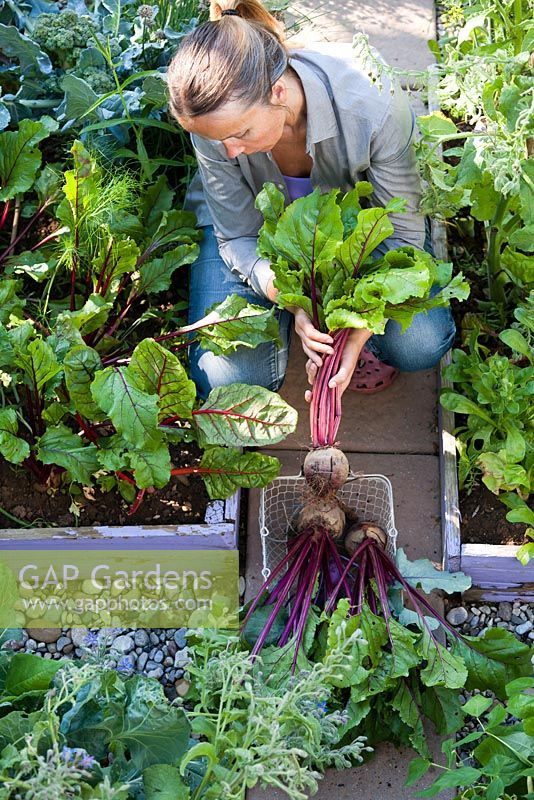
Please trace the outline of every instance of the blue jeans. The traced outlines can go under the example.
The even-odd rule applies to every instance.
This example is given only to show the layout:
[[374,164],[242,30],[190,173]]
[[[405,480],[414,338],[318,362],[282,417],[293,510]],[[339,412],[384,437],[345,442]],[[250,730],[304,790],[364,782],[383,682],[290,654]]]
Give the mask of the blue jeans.
[[[236,382],[257,385],[276,391],[282,386],[286,371],[291,333],[292,314],[284,310],[277,310],[276,315],[279,322],[282,347],[278,348],[274,343],[265,343],[254,349],[241,347],[229,356],[217,356],[193,343],[190,348],[190,372],[201,398],[206,398],[212,388]],[[455,336],[455,326],[449,307],[432,309],[428,314],[418,314],[403,335],[397,322],[389,320],[383,335],[373,335],[365,345],[381,360],[403,371],[416,371],[433,367],[451,347]],[[215,303],[222,302],[229,294],[236,293],[246,298],[249,302],[271,308],[271,303],[254,291],[226,266],[220,255],[212,227],[203,227],[204,236],[197,261],[191,266],[190,285],[189,324],[195,322],[206,314],[207,309]],[[431,252],[430,237],[426,236],[425,249]]]

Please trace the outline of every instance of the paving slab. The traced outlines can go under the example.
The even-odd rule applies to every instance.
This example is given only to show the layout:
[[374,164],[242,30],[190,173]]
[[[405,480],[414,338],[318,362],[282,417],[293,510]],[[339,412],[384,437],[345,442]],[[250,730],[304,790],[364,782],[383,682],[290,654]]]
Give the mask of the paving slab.
[[[433,779],[437,777],[439,770],[433,767],[425,777],[409,788],[404,785],[410,760],[417,755],[409,749],[397,749],[389,743],[384,743],[377,746],[373,756],[365,763],[357,767],[341,771],[327,770],[324,779],[320,782],[318,794],[313,795],[313,800],[413,800],[415,793],[429,786]],[[256,788],[247,792],[247,800],[287,800],[287,794],[275,789],[263,790]],[[430,733],[428,739],[429,746],[437,763],[444,763],[444,757],[441,753],[440,738]],[[439,800],[449,800],[456,795],[452,790],[445,790],[439,794]]]
[[[435,455],[397,455],[362,453],[353,453],[345,451],[354,472],[385,475],[392,482],[396,528],[398,532],[397,547],[403,547],[409,559],[426,558],[441,564],[440,505],[439,490],[439,461]],[[246,560],[246,600],[257,592],[263,582],[262,570],[263,566],[259,520],[259,490],[251,490],[249,494],[247,551]],[[301,450],[283,451],[262,450],[266,454],[277,456],[281,462],[281,475],[299,475],[303,454]]]
[[289,22],[296,22],[300,27],[293,38],[307,48],[321,42],[351,43],[355,32],[360,31],[368,35],[370,43],[377,49],[389,64],[403,70],[425,70],[434,60],[427,43],[429,39],[434,39],[436,34],[434,0],[344,0],[343,4],[336,0],[325,0],[321,3],[310,0],[296,0],[292,5],[293,14],[289,14]]
[[[414,373],[401,373],[396,380],[386,391],[371,395],[366,395],[348,390],[343,395],[343,414],[339,434],[339,440],[344,452],[377,453],[406,453],[432,455],[437,454],[438,442],[437,413],[437,370],[431,369]],[[304,398],[304,392],[308,387],[305,369],[306,358],[297,336],[293,335],[286,379],[280,391],[281,396],[299,412],[299,422],[296,432],[273,447],[277,450],[292,450],[310,447],[309,407]]]

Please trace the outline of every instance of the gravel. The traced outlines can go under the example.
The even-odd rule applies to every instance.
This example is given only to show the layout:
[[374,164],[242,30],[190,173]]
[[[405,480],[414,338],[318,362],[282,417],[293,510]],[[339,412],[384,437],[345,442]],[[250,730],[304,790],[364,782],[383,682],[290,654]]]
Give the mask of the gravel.
[[89,630],[85,628],[73,629],[49,629],[55,631],[54,636],[48,632],[43,636],[54,641],[42,641],[39,629],[31,629],[32,635],[24,628],[21,641],[10,640],[4,643],[2,648],[36,653],[46,659],[58,659],[68,657],[87,659],[100,650],[109,654],[108,664],[126,676],[142,673],[160,681],[168,698],[172,700],[185,691],[186,682],[183,676],[190,659],[187,647],[187,629],[138,629],[134,631],[111,628]]

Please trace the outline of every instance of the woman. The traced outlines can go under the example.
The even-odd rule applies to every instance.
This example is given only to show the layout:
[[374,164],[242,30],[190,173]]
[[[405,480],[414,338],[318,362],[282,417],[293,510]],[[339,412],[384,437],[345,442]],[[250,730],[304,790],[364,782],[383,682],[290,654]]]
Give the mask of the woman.
[[[270,262],[256,255],[257,235],[263,221],[253,202],[267,180],[276,184],[289,202],[319,186],[324,191],[337,187],[347,192],[359,180],[370,180],[374,189],[370,204],[383,206],[395,195],[407,199],[406,213],[390,215],[395,231],[378,249],[377,255],[405,244],[424,248],[426,223],[418,211],[420,184],[412,145],[416,120],[403,92],[386,84],[380,92],[371,82],[363,66],[353,56],[342,58],[304,50],[286,50],[281,25],[255,0],[212,0],[209,20],[184,38],[168,70],[171,113],[191,135],[200,170],[189,189],[186,202],[205,231],[200,257],[191,269],[190,323],[204,317],[207,308],[234,292],[259,305],[269,306],[277,299]],[[399,370],[412,371],[432,367],[451,346],[455,329],[449,309],[439,308],[416,317],[405,335],[392,320],[381,337],[362,330],[352,330],[339,370],[329,383],[343,392],[352,381],[352,388],[369,392],[387,387]],[[202,397],[215,386],[235,382],[262,385],[277,391],[283,380],[287,363],[291,313],[278,311],[283,347],[267,344],[253,350],[241,347],[230,357],[218,357],[193,345],[190,354],[192,376]],[[294,326],[306,354],[308,379],[312,383],[323,355],[331,351],[332,337],[315,329],[304,310],[293,309]]]

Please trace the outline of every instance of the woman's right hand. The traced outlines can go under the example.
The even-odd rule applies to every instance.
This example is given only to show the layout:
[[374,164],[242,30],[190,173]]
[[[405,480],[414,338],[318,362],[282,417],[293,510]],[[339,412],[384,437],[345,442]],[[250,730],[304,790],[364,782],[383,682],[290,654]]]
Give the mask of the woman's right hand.
[[307,313],[302,308],[296,307],[289,309],[293,314],[295,322],[295,331],[300,337],[303,349],[308,358],[319,368],[322,363],[322,355],[333,354],[333,338],[328,333],[324,333],[315,328],[312,321]]

